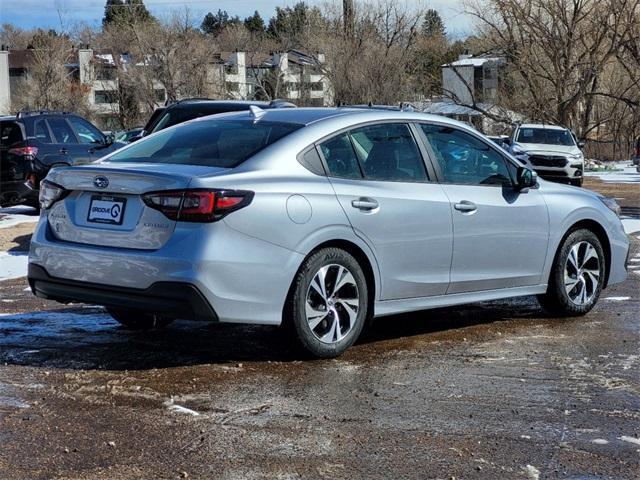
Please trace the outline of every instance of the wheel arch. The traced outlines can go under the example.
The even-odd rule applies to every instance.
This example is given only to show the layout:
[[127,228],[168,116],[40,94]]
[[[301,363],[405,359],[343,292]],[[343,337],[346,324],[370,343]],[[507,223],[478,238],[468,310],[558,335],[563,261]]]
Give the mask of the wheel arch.
[[[338,248],[344,250],[355,258],[361,266],[363,270],[367,284],[368,296],[368,317],[373,319],[375,302],[379,281],[373,266],[378,267],[365,251],[364,248],[351,240],[337,238],[324,241],[316,245],[306,254],[299,266],[297,272],[307,259],[316,252],[325,248]],[[287,295],[287,300],[291,296],[295,283],[296,273],[290,285]]]
[[555,264],[557,257],[564,242],[569,235],[575,231],[585,229],[594,233],[601,243],[605,257],[605,276],[603,288],[607,287],[609,278],[611,263],[611,258],[612,254],[611,249],[611,244],[605,228],[598,222],[592,219],[582,219],[572,224],[567,230],[556,247],[553,262]]

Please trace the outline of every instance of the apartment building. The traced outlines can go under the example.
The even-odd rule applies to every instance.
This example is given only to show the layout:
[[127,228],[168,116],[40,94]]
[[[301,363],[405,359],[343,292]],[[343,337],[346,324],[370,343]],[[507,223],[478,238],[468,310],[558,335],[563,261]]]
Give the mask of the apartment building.
[[[265,99],[282,98],[300,105],[326,106],[333,104],[333,96],[330,84],[322,71],[325,59],[323,54],[311,55],[298,50],[268,54],[258,52],[222,52],[215,55],[206,67],[206,79],[213,98],[226,99]],[[130,69],[132,60],[127,53],[115,56],[111,53],[98,51],[84,46],[73,50],[65,67],[70,78],[78,82],[87,96],[89,108],[100,126],[106,129],[116,128],[121,96],[118,69]],[[14,113],[12,98],[19,90],[20,84],[29,76],[29,66],[33,58],[33,50],[10,50],[3,47],[0,51],[0,115]],[[153,102],[156,107],[164,104],[167,99],[166,89],[160,81],[153,80]],[[144,63],[136,63],[136,67],[144,67]],[[148,104],[139,107],[148,109]]]

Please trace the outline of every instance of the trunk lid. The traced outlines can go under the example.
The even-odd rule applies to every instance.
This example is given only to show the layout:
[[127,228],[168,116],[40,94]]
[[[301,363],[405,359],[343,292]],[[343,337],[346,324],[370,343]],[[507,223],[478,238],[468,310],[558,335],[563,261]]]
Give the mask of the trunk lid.
[[90,245],[121,248],[152,250],[161,248],[173,234],[177,222],[169,219],[159,211],[147,206],[142,199],[142,194],[157,191],[188,189],[193,177],[201,175],[210,175],[227,171],[221,168],[183,165],[147,164],[102,164],[89,166],[58,168],[51,170],[47,179],[63,187],[70,192],[64,199],[54,204],[46,213],[53,235],[59,240]]

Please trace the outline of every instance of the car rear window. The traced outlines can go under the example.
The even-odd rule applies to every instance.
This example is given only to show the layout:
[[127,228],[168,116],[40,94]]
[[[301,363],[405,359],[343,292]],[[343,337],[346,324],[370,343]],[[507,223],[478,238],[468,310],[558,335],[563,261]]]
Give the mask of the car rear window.
[[220,120],[204,120],[190,123],[160,132],[137,142],[109,157],[106,162],[136,162],[199,165],[226,168],[234,168],[261,150],[303,126],[302,125],[285,123]]

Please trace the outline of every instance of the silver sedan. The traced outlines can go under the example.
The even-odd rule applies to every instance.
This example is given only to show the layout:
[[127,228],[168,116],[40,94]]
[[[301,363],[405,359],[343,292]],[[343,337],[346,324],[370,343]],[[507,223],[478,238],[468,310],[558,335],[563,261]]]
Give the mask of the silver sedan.
[[251,111],[204,117],[160,132],[124,148],[91,165],[52,169],[40,190],[42,214],[31,244],[29,279],[33,293],[44,298],[104,305],[115,319],[132,330],[159,327],[176,318],[288,326],[302,349],[318,357],[337,356],[357,340],[368,318],[451,305],[536,294],[543,307],[558,315],[584,315],[592,309],[604,287],[625,280],[628,245],[615,202],[583,189],[545,182],[485,137],[465,125],[440,117],[410,112],[320,108],[263,111],[254,107]]

